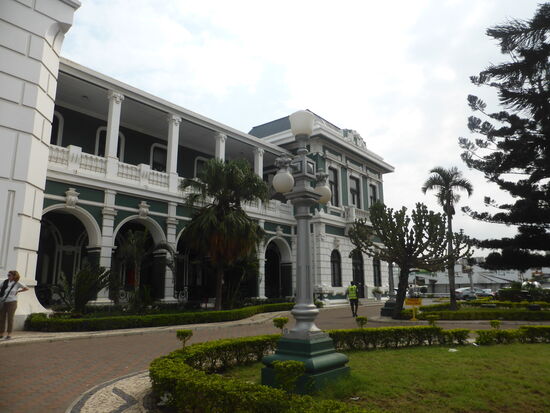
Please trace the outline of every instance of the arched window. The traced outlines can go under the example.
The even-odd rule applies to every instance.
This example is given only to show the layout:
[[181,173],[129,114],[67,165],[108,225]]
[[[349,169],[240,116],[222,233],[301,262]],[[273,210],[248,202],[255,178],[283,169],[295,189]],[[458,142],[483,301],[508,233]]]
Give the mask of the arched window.
[[377,286],[382,286],[381,269],[381,264],[379,259],[375,258],[373,260],[373,265],[374,285]]
[[331,254],[331,278],[333,287],[340,287],[342,286],[341,263],[341,259],[340,254],[337,250],[333,250]]
[[[101,127],[97,129],[96,136],[95,148],[94,155],[105,157],[106,135],[106,127]],[[117,152],[117,156],[120,162],[124,162],[124,157],[125,139],[124,135],[119,130]]]
[[50,143],[53,145],[62,146],[62,139],[63,133],[64,119],[62,115],[58,112],[54,110],[54,115],[52,121],[52,125]]
[[162,172],[166,172],[167,154],[167,147],[164,145],[155,143],[151,146],[150,161],[150,165],[151,169]]

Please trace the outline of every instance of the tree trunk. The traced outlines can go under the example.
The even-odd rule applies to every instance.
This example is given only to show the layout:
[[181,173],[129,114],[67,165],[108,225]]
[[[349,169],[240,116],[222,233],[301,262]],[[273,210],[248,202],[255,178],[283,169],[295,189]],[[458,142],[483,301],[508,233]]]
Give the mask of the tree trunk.
[[407,291],[409,272],[409,268],[405,269],[400,269],[398,288],[396,299],[396,304],[394,308],[393,318],[398,320],[401,316],[401,310],[402,312]]
[[448,265],[449,291],[450,289],[450,310],[458,310],[456,299],[455,284],[455,276],[454,267],[455,263],[452,257],[452,215],[448,210],[447,214],[447,218],[448,226],[447,224],[448,246],[448,254],[449,258]]
[[218,267],[216,271],[216,293],[215,306],[215,310],[221,310],[222,308],[222,296],[223,286],[224,270],[222,267]]

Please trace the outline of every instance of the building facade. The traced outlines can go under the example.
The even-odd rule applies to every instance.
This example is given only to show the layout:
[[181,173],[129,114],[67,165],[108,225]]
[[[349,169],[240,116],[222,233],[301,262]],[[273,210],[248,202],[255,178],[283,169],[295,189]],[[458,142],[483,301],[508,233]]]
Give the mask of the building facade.
[[[170,303],[178,299],[203,301],[214,295],[207,258],[195,255],[180,240],[181,231],[193,215],[193,210],[185,206],[180,186],[182,179],[194,177],[208,159],[246,159],[257,174],[269,184],[276,172],[275,158],[292,154],[295,146],[287,117],[255,127],[248,133],[241,132],[60,57],[59,52],[64,33],[69,29],[79,2],[66,0],[34,1],[7,0],[0,5],[0,29],[11,36],[0,36],[0,132],[4,146],[0,178],[3,218],[0,222],[0,268],[3,273],[16,268],[32,291],[21,295],[16,320],[19,327],[29,313],[42,311],[54,301],[49,287],[59,282],[62,275],[69,279],[88,261],[110,269],[116,273],[122,290],[134,288],[134,275],[120,257],[120,247],[130,232],[147,230],[149,246],[167,242],[177,253],[177,272],[172,274],[165,251],[158,251],[143,266],[141,279],[156,300]],[[317,293],[327,304],[342,302],[351,279],[358,281],[361,296],[370,298],[375,285],[387,290],[389,268],[386,263],[374,262],[354,249],[345,233],[356,217],[368,218],[367,208],[374,202],[383,200],[383,175],[394,170],[381,157],[369,151],[357,132],[339,128],[317,115],[309,150],[317,168],[327,171],[333,195],[330,203],[313,211],[311,264]],[[258,250],[259,276],[247,295],[274,298],[293,295],[296,223],[291,203],[275,194],[269,202],[245,205],[246,212],[263,227],[268,236]],[[110,303],[114,298],[103,290],[97,298],[96,303]]]

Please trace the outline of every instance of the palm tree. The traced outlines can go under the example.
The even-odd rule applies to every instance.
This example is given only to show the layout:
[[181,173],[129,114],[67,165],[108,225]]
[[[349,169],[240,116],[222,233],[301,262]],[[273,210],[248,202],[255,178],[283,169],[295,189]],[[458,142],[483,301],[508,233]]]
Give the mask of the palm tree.
[[148,231],[136,231],[130,230],[126,233],[124,241],[120,247],[120,258],[133,267],[134,271],[134,286],[136,292],[139,289],[140,285],[140,276],[142,263],[147,251],[147,243],[149,236]]
[[190,193],[185,196],[187,205],[199,208],[191,221],[187,224],[182,233],[181,238],[190,249],[209,257],[216,271],[216,294],[215,309],[219,311],[222,307],[222,293],[225,270],[238,260],[244,258],[253,251],[259,242],[263,239],[264,231],[257,223],[248,216],[242,208],[243,203],[257,200],[268,201],[268,186],[251,169],[247,161],[243,160],[230,161],[226,163],[217,159],[211,159],[205,165],[198,175],[197,179],[184,179],[181,186],[182,190],[191,189]]
[[467,179],[463,178],[461,173],[455,166],[448,169],[441,167],[436,167],[429,171],[431,174],[422,187],[423,194],[430,190],[435,190],[438,201],[447,217],[447,234],[448,254],[450,258],[448,265],[448,271],[450,295],[450,309],[457,309],[455,290],[455,285],[454,262],[452,258],[453,239],[452,218],[455,213],[454,205],[459,201],[460,197],[455,191],[466,191],[469,197],[473,192],[473,186]]

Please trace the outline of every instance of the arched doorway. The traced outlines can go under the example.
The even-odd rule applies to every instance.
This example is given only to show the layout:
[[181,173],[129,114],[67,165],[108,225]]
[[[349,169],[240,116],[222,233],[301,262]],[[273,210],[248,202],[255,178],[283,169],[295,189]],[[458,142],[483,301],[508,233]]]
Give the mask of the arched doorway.
[[280,298],[290,296],[292,295],[292,281],[291,264],[288,262],[284,262],[284,260],[278,245],[275,241],[270,241],[267,246],[265,253],[265,296],[268,298]]
[[331,254],[331,285],[334,287],[341,287],[342,285],[341,262],[341,258],[340,254],[337,250],[333,250]]
[[123,255],[123,250],[122,246],[126,243],[130,235],[130,231],[139,236],[145,234],[146,240],[143,246],[143,258],[141,262],[139,282],[140,286],[148,289],[152,299],[160,299],[164,298],[164,284],[166,265],[166,259],[165,254],[157,254],[151,253],[155,244],[152,235],[143,224],[137,220],[131,220],[124,223],[118,230],[115,237],[115,248],[113,251],[111,269],[117,276],[119,282],[118,289],[122,291],[134,291],[136,287],[136,272],[133,263],[128,262]]
[[215,297],[215,273],[210,263],[209,258],[201,256],[187,247],[184,242],[180,239],[177,245],[177,272],[174,287],[175,293],[185,301],[196,302],[198,306],[209,298]]
[[352,277],[356,284],[358,288],[358,298],[365,298],[364,277],[364,266],[362,254],[359,250],[356,249],[352,251]]
[[93,265],[99,265],[99,248],[89,250],[89,236],[86,228],[79,218],[66,209],[61,208],[45,213],[42,217],[35,277],[37,284],[35,289],[37,297],[41,304],[46,307],[56,303],[56,297],[52,295],[51,286],[60,284],[64,280],[70,285],[74,276],[82,267],[86,261]]

